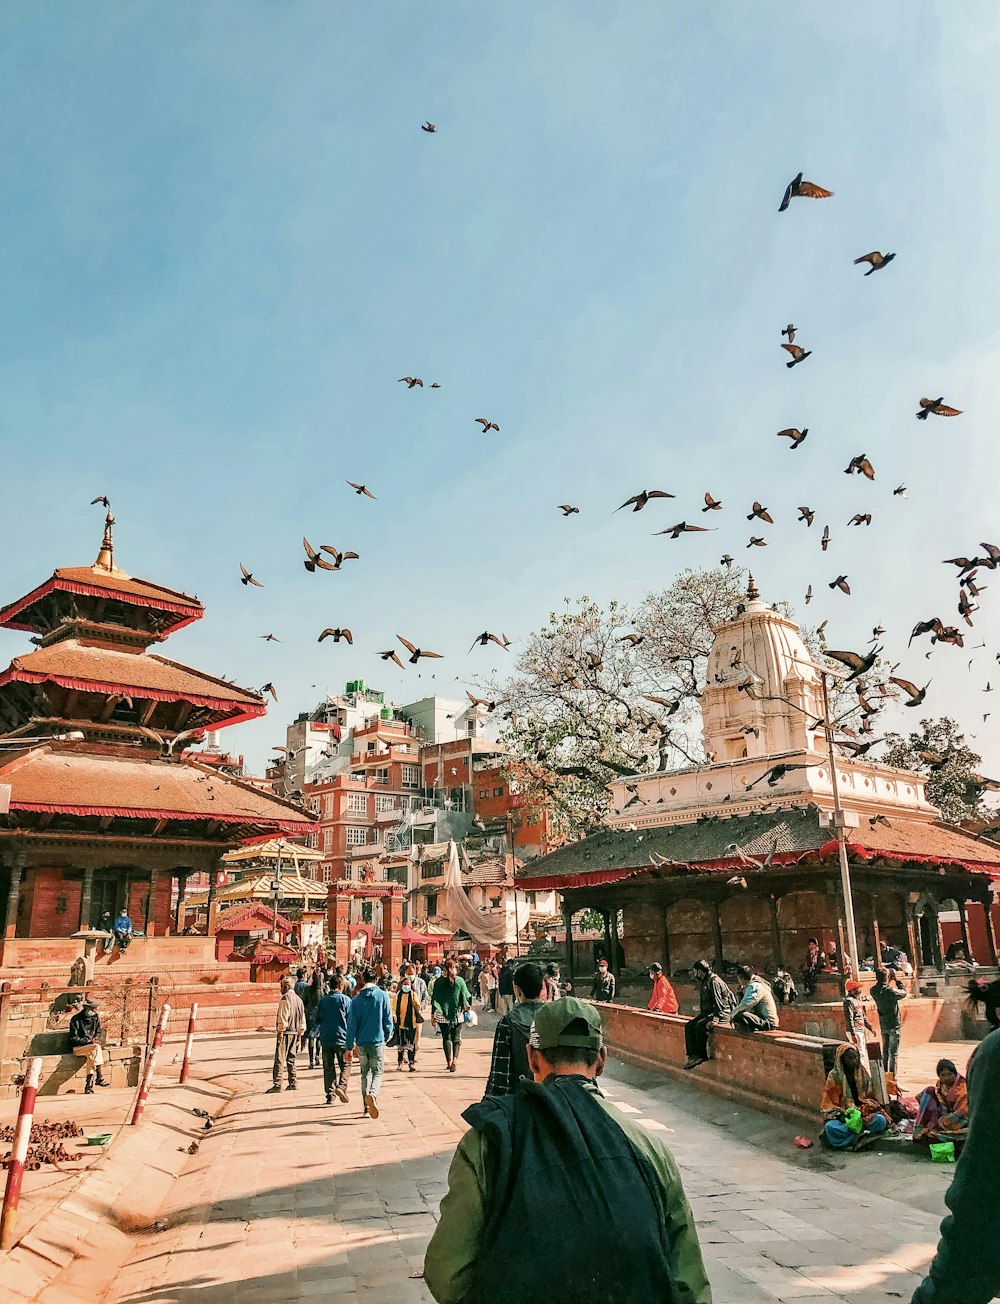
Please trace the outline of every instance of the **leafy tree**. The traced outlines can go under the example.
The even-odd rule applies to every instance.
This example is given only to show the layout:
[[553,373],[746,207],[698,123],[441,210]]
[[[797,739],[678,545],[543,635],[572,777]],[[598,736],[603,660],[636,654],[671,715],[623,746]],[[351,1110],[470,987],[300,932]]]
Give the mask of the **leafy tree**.
[[906,737],[896,733],[888,733],[885,738],[887,750],[882,759],[885,764],[916,771],[926,776],[926,794],[929,801],[938,808],[944,820],[954,823],[981,818],[985,814],[982,799],[984,785],[977,771],[982,759],[968,745],[956,722],[948,717],[920,720],[920,732],[912,732]]

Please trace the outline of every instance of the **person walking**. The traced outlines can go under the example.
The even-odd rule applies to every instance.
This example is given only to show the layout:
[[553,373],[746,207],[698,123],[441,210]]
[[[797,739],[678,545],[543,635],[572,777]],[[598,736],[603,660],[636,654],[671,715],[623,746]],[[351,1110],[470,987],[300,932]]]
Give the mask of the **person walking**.
[[319,1068],[322,1064],[322,1058],[318,1027],[318,1005],[325,991],[325,987],[322,970],[318,966],[314,968],[310,981],[306,985],[306,993],[302,997],[306,1018],[306,1029],[305,1038],[309,1059],[309,1068]]
[[405,1057],[408,1061],[410,1073],[416,1072],[416,1038],[419,1025],[417,1021],[418,999],[412,975],[404,974],[393,999],[393,1012],[397,1041],[397,1071],[403,1071]]
[[685,1024],[685,1045],[688,1058],[684,1068],[690,1070],[708,1061],[708,1032],[712,1024],[730,1022],[737,1005],[736,998],[724,980],[713,972],[711,964],[707,959],[700,959],[692,966],[692,973],[699,986],[699,1013]]
[[600,1002],[610,1002],[615,999],[616,987],[616,982],[614,974],[610,972],[607,960],[602,958],[598,963],[598,967],[592,979],[591,992],[591,999]]
[[497,978],[497,988],[499,999],[500,1014],[508,1014],[514,1006],[513,965],[509,958],[504,958],[499,970]]
[[765,978],[745,966],[739,966],[737,972],[744,986],[741,998],[733,1014],[733,1023],[751,1031],[769,1031],[779,1027],[779,1019],[774,992]]
[[845,995],[843,1002],[843,1010],[846,1036],[848,1041],[857,1047],[863,1066],[868,1070],[869,1062],[866,1032],[874,1034],[874,1030],[867,1018],[862,997],[862,987],[860,982],[854,979],[848,979],[844,985]]
[[676,1014],[679,1010],[679,1002],[671,983],[664,973],[661,965],[657,962],[653,962],[649,969],[649,976],[653,983],[652,993],[647,1007],[648,1011],[668,1014]]
[[348,1018],[346,1046],[350,1052],[357,1044],[362,1096],[364,1104],[363,1114],[375,1119],[379,1116],[378,1100],[383,1074],[385,1045],[392,1035],[394,1027],[389,995],[376,984],[376,976],[370,968],[363,971],[361,988],[351,1002]]
[[113,936],[121,954],[125,953],[132,940],[134,931],[132,922],[124,904],[112,925]]
[[906,987],[893,972],[883,967],[878,969],[876,983],[871,990],[871,996],[877,1012],[882,1045],[884,1071],[896,1077],[902,1023],[899,1003],[907,997]]
[[[462,1115],[470,1125],[453,1158],[438,1223],[425,1254],[424,1281],[439,1304],[497,1299],[506,1304],[535,1304],[542,1300],[642,1304],[668,1300],[681,1304],[712,1304],[694,1220],[675,1160],[660,1139],[617,1111],[604,1097],[596,1082],[606,1063],[600,1014],[592,1005],[572,997],[541,1003],[534,1016],[527,1053],[532,1079],[511,1095],[486,1097]],[[559,1210],[557,1228],[544,1211]]]
[[488,965],[483,965],[480,970],[478,982],[479,995],[482,1008],[485,1009],[489,1000],[489,969]]
[[432,1021],[440,1032],[448,1071],[456,1072],[465,1011],[471,1008],[471,997],[464,982],[457,974],[457,967],[454,959],[447,959],[443,975],[435,980],[431,1000]]
[[522,1079],[531,1080],[527,1051],[532,1023],[537,1011],[546,1000],[541,966],[533,962],[525,962],[516,969],[513,977],[516,1002],[511,1012],[500,1017],[495,1030],[489,1073],[483,1096],[503,1096],[513,1093]]
[[951,1213],[943,1219],[937,1252],[922,1283],[916,1289],[911,1304],[988,1304],[1000,1290],[1000,1181],[1000,1094],[995,1087],[1000,1078],[1000,1031],[992,1031],[974,1052],[966,1071],[969,1109],[968,1136],[944,1202]]
[[414,1017],[415,1021],[413,1046],[415,1055],[419,1051],[423,1025],[430,1013],[430,998],[427,984],[418,971],[416,965],[412,962],[407,962],[403,971],[403,980],[410,980],[415,1002]]
[[333,976],[331,987],[318,1001],[316,1020],[322,1061],[325,1104],[332,1104],[334,1090],[339,1100],[348,1103],[347,1085],[350,1069],[350,1054],[347,1050],[347,1026],[351,1002],[344,992],[344,976],[338,973]]
[[497,1008],[497,989],[498,983],[496,963],[491,961],[488,966],[488,974],[487,983],[490,1011],[496,1014]]
[[280,995],[276,1018],[276,1043],[272,1074],[273,1082],[270,1092],[279,1094],[282,1090],[282,1073],[287,1074],[287,1090],[297,1090],[296,1067],[296,1057],[299,1041],[305,1032],[306,1024],[304,1007],[301,998],[295,994],[291,978],[287,976],[280,981]]
[[73,1054],[86,1060],[85,1094],[93,1094],[95,1085],[108,1088],[111,1084],[104,1074],[103,1031],[96,1003],[92,997],[82,998],[78,995],[70,998],[70,1007],[78,1007],[69,1024],[69,1038]]

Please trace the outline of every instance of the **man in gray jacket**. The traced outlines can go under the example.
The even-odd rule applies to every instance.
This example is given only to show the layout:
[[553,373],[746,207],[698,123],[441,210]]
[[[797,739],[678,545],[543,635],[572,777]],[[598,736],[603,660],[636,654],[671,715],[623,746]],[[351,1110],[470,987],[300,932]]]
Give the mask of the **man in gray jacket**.
[[296,1054],[299,1042],[306,1030],[305,1010],[302,1000],[294,992],[291,978],[286,976],[280,981],[281,996],[278,1005],[276,1019],[276,1044],[273,1065],[273,1085],[270,1091],[276,1093],[282,1091],[282,1073],[287,1072],[287,1090],[296,1090]]

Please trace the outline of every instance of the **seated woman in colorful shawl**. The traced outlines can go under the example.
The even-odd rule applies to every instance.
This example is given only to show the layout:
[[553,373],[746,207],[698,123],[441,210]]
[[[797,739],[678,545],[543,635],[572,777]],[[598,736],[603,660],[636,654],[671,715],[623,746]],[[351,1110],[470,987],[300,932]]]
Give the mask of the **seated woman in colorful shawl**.
[[[871,1077],[861,1062],[860,1054],[856,1046],[845,1043],[838,1047],[834,1066],[826,1080],[821,1106],[825,1119],[823,1135],[828,1143],[835,1148],[856,1148],[884,1132],[890,1124],[884,1106],[874,1096]],[[846,1121],[848,1112],[855,1109],[861,1114],[862,1131],[854,1131]]]
[[966,1080],[958,1071],[954,1063],[947,1059],[941,1059],[936,1066],[937,1080],[935,1084],[926,1088],[918,1098],[920,1108],[914,1124],[913,1141],[928,1144],[951,1141],[958,1146],[965,1142],[968,1128],[968,1103]]

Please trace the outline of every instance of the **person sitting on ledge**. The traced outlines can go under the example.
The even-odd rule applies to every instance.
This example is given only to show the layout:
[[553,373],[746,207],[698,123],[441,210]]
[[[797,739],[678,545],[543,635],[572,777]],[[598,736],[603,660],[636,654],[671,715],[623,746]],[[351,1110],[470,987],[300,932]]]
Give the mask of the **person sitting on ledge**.
[[797,998],[798,992],[791,974],[789,971],[779,966],[774,980],[771,986],[777,1002],[781,1004],[792,1004]]
[[653,987],[651,997],[647,1007],[648,1011],[668,1014],[678,1014],[679,1006],[678,999],[670,981],[663,972],[662,966],[657,962],[653,962],[649,969],[649,976],[653,983]]
[[950,1059],[940,1059],[936,1067],[937,1081],[922,1092],[918,1098],[920,1107],[914,1124],[913,1141],[927,1145],[950,1141],[959,1149],[967,1137],[969,1114],[966,1080]]
[[834,1067],[827,1077],[821,1103],[821,1110],[825,1118],[823,1137],[830,1146],[839,1149],[857,1149],[867,1144],[886,1131],[890,1121],[881,1103],[875,1098],[870,1075],[861,1062],[861,1056],[856,1046],[845,1042],[837,1048]]
[[779,1020],[774,993],[769,983],[762,977],[749,968],[737,965],[738,976],[745,985],[740,1001],[733,1015],[733,1024],[752,1031],[768,1031],[778,1028]]
[[808,940],[806,958],[802,973],[803,988],[807,997],[811,997],[814,991],[819,974],[825,970],[826,962],[825,954],[820,948],[818,939],[813,937]]
[[723,979],[714,973],[708,960],[700,959],[692,967],[692,973],[700,988],[700,1013],[685,1024],[685,1045],[688,1058],[684,1068],[690,1070],[708,1061],[708,1030],[713,1023],[729,1023],[737,1005],[736,998]]
[[125,906],[123,906],[118,915],[114,920],[112,927],[115,941],[119,948],[120,953],[124,954],[133,938],[133,924]]

